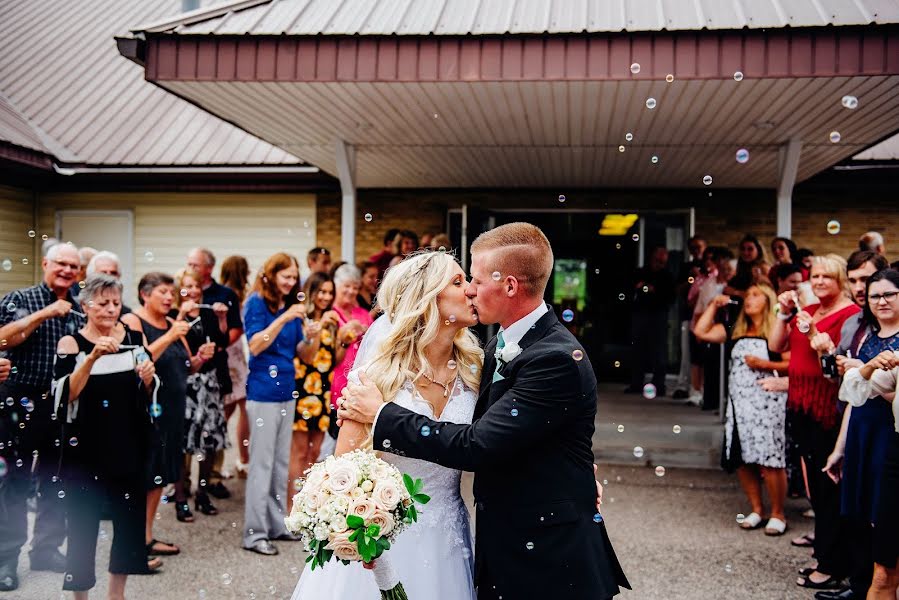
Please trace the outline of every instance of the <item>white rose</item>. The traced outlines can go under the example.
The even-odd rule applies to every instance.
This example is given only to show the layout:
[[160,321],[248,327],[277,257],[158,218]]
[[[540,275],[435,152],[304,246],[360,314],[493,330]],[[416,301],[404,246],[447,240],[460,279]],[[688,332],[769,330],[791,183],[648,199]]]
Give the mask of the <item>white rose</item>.
[[333,519],[330,523],[330,529],[332,532],[341,533],[348,529],[345,518],[339,518]]
[[362,490],[362,491],[367,493],[372,491],[374,484],[369,480],[364,480],[360,486]]
[[358,487],[351,489],[350,496],[352,500],[357,500],[361,499],[365,497],[365,493]]
[[313,533],[316,540],[323,541],[328,540],[329,536],[329,528],[327,524],[323,523],[318,523],[314,528]]
[[323,494],[319,491],[314,491],[304,495],[303,504],[304,509],[310,514],[314,514],[323,505],[325,498]]
[[340,461],[335,463],[329,471],[330,475],[324,485],[328,489],[335,494],[340,494],[345,493],[355,488],[359,481],[359,474],[357,468],[350,461]]
[[323,469],[312,469],[310,471],[305,479],[304,484],[302,489],[304,489],[308,486],[311,486],[313,488],[320,488],[326,477],[326,474]]
[[353,562],[357,562],[362,560],[361,556],[358,552],[357,546],[355,542],[350,542],[348,538],[351,532],[347,531],[338,533],[332,535],[329,543],[326,545],[326,549],[333,551],[335,557],[339,560],[345,560]]
[[495,351],[495,358],[502,361],[507,364],[510,362],[522,352],[522,348],[516,343],[512,342],[505,345],[503,349]]
[[380,481],[376,484],[371,496],[373,500],[382,506],[387,510],[393,510],[401,498],[400,491],[391,479],[385,479]]
[[395,520],[391,514],[381,509],[375,511],[369,520],[369,525],[378,525],[380,528],[380,535],[387,535],[395,528]]
[[348,514],[357,516],[367,521],[375,512],[377,508],[375,502],[367,499],[361,499],[353,502]]

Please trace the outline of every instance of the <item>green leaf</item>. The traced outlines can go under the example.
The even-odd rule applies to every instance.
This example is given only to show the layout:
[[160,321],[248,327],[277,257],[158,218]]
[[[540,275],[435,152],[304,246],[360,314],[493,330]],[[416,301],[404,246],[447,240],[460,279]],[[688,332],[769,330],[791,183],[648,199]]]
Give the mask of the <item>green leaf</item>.
[[383,551],[389,550],[391,546],[389,540],[385,537],[383,537],[378,539],[376,543],[377,543],[378,547]]
[[416,479],[414,483],[413,490],[411,493],[411,495],[419,494],[423,488],[423,484],[422,479]]
[[347,526],[353,529],[357,529],[364,526],[364,521],[361,517],[354,515],[347,515]]
[[361,529],[357,529],[353,531],[353,532],[347,539],[351,542],[356,541],[356,540],[359,536],[362,530]]
[[375,538],[380,535],[380,526],[376,524],[373,524],[368,526],[366,533],[369,536]]
[[407,491],[411,495],[415,493],[414,488],[414,483],[412,478],[407,474],[403,474],[403,481]]
[[426,504],[430,501],[431,497],[425,494],[417,494],[412,497],[413,501],[417,502],[420,504]]
[[367,545],[367,550],[370,557],[375,555],[379,551],[375,540],[370,538]]
[[417,522],[418,514],[417,516],[417,511],[415,506],[414,504],[409,506],[408,515],[412,518],[413,522]]

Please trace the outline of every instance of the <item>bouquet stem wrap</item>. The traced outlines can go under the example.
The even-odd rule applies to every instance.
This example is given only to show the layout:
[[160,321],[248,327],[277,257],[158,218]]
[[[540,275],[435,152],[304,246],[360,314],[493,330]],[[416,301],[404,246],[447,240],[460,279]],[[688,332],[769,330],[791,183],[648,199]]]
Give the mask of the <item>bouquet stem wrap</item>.
[[377,585],[381,593],[382,600],[408,600],[406,593],[400,581],[398,576],[386,556],[382,555],[374,564],[372,571]]

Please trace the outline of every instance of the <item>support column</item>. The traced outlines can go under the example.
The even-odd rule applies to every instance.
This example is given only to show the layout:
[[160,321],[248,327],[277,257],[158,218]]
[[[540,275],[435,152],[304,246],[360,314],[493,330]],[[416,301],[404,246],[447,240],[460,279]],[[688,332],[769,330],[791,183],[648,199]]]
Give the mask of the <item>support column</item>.
[[796,138],[791,138],[785,145],[780,148],[779,157],[779,173],[778,180],[776,220],[777,236],[791,238],[792,204],[792,193],[796,180],[801,152],[802,142]]
[[356,205],[356,154],[354,146],[347,144],[339,138],[335,143],[336,164],[342,193],[341,212],[341,259],[355,265]]

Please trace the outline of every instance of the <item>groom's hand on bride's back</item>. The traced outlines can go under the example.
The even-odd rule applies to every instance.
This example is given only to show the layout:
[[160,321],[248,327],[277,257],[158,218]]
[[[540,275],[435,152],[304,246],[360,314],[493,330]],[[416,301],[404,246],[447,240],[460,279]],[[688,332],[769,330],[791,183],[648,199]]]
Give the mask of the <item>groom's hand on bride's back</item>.
[[380,408],[384,402],[383,397],[378,389],[368,378],[364,371],[359,371],[359,383],[349,382],[342,392],[342,396],[339,402],[338,411],[338,426],[345,420],[349,420],[364,424],[373,423]]

